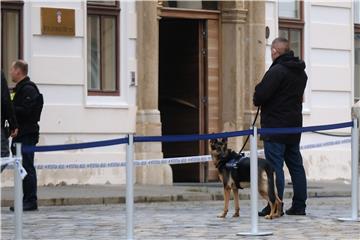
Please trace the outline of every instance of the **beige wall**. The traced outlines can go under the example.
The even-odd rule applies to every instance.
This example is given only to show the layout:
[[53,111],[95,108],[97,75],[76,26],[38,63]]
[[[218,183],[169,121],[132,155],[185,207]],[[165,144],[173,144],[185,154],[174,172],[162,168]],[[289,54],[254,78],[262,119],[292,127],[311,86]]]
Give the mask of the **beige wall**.
[[[261,1],[230,1],[221,3],[222,7],[222,89],[222,131],[235,131],[249,128],[251,124],[256,111],[252,103],[252,96],[256,83],[260,81],[264,72],[265,52],[265,3]],[[231,139],[232,145],[236,150],[241,148],[243,139],[239,138]]]

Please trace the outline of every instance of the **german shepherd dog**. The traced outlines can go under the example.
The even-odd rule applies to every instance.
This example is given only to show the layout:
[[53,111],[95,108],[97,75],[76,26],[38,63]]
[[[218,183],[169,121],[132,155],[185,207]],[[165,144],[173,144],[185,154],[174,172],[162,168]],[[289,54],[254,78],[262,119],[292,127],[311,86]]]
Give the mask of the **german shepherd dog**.
[[[217,217],[221,218],[225,218],[227,214],[229,203],[231,189],[234,195],[235,211],[233,217],[239,217],[239,210],[240,212],[238,189],[246,188],[250,188],[250,158],[237,153],[227,148],[227,138],[222,139],[214,139],[210,141],[212,161],[218,170],[220,180],[222,181],[224,190],[224,211]],[[278,196],[275,181],[276,175],[270,162],[264,159],[260,158],[258,160],[258,187],[259,193],[269,204],[271,209],[270,214],[265,216],[266,219],[273,219],[281,216],[282,208],[282,202]]]

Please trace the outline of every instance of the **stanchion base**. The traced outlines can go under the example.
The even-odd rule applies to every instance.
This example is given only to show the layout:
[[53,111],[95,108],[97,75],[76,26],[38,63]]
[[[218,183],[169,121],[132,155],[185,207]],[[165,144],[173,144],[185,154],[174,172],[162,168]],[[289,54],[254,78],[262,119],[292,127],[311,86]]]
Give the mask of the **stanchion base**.
[[237,233],[236,236],[264,236],[273,235],[273,233],[271,232],[258,232],[254,233],[250,232],[239,232],[241,233]]
[[338,218],[339,221],[349,221],[356,222],[360,222],[360,218]]

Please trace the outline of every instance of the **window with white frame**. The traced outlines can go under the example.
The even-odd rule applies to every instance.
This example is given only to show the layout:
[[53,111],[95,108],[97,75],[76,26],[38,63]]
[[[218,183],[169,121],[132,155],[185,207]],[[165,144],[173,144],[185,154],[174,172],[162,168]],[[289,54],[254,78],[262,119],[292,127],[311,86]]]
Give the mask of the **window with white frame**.
[[23,1],[1,1],[1,49],[1,68],[4,72],[6,79],[7,77],[8,84],[11,89],[15,84],[10,80],[9,72],[12,62],[18,59],[22,59],[22,21]]
[[119,1],[87,1],[87,8],[88,12],[87,17],[87,77],[88,95],[117,96],[120,94],[119,87],[119,25],[120,12]]
[[355,18],[354,20],[355,24],[360,24],[360,0],[354,0],[354,18]]
[[295,0],[279,0],[278,4],[279,20],[279,36],[288,39],[290,44],[290,48],[294,51],[295,56],[300,56],[298,57],[303,58],[303,32],[304,28],[303,13],[303,1]]

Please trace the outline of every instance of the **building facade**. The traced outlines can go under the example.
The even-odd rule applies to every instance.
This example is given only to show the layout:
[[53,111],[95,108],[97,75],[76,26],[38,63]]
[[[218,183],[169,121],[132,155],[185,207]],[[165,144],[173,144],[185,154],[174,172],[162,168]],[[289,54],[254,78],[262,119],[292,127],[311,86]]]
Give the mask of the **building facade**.
[[[29,76],[39,87],[44,96],[45,103],[40,123],[40,138],[39,145],[47,145],[77,143],[124,137],[126,134],[135,132],[136,112],[136,87],[131,75],[136,72],[136,11],[134,2],[68,1],[47,1],[43,2],[31,1],[1,1],[2,39],[2,67],[7,73],[12,61],[21,57],[29,63]],[[57,184],[76,184],[121,183],[125,181],[125,168],[77,169],[53,169],[38,169],[38,185]],[[35,153],[36,164],[42,165],[57,164],[111,162],[125,160],[125,145],[118,145],[109,147],[70,151]],[[11,185],[11,171],[6,171],[1,176],[3,185]],[[51,26],[52,21],[57,21],[59,29],[54,28],[53,35],[44,32],[46,26]],[[75,28],[74,35],[67,36],[61,32],[63,27]],[[70,25],[66,26],[66,21],[72,18]],[[50,8],[50,16],[44,17],[48,12]],[[67,10],[74,11],[68,15]],[[51,13],[53,9],[57,10]]]
[[[138,23],[138,84],[137,104],[138,108],[137,135],[149,135],[198,134],[225,131],[231,131],[248,128],[255,111],[252,105],[252,90],[264,72],[265,60],[265,2],[257,1],[226,1],[222,2],[194,1],[138,1],[137,5]],[[178,165],[166,166],[146,167],[137,169],[138,180],[142,183],[159,183],[159,175],[168,177],[172,175],[172,179],[164,178],[164,183],[177,182],[204,182],[217,180],[217,171],[211,163]],[[137,159],[150,158],[187,156],[208,154],[208,145],[206,141],[201,142],[150,144],[138,144]],[[231,139],[231,146],[240,149],[243,139]]]
[[[304,97],[303,112],[304,126],[318,125],[345,122],[351,120],[351,108],[354,103],[354,97],[357,101],[360,78],[358,61],[359,53],[358,47],[359,41],[358,27],[360,10],[358,1],[266,1],[266,24],[274,34],[269,37],[266,50],[266,66],[271,65],[270,48],[271,40],[276,36],[284,36],[290,40],[291,47],[305,62],[307,66],[306,71],[309,78]],[[302,151],[306,173],[309,179],[349,179],[351,170],[350,143],[331,147],[311,149]],[[302,137],[301,145],[327,142],[341,139],[343,138],[326,136],[313,133],[304,133]],[[338,129],[329,133],[340,135],[349,135],[349,129]]]
[[[14,59],[22,58],[29,62],[31,78],[37,83],[45,98],[45,105],[41,121],[41,136],[39,145],[85,142],[122,137],[129,133],[145,135],[197,134],[240,130],[249,128],[255,116],[256,110],[252,104],[252,95],[255,87],[271,63],[270,50],[271,41],[279,35],[288,38],[295,53],[306,62],[309,79],[304,98],[303,113],[305,126],[349,121],[352,103],[359,98],[360,26],[360,2],[286,1],[269,0],[265,1],[74,1],[67,2],[1,1],[2,38],[1,65],[5,73]],[[136,168],[136,182],[143,184],[171,184],[175,182],[198,182],[217,181],[216,169],[211,162],[198,164],[145,166]],[[303,150],[304,163],[309,179],[350,179],[350,146],[345,144],[332,147]],[[124,168],[85,168],[81,169],[38,169],[39,184],[122,184],[126,181]],[[36,153],[36,163],[45,165],[53,163],[105,163],[125,160],[125,145],[63,152]],[[135,159],[150,159],[209,154],[207,141],[184,143],[136,143],[135,148]],[[50,20],[44,17],[49,8],[54,9],[53,20],[67,19],[66,10],[74,10],[74,35],[67,36],[59,34],[49,35],[42,29]],[[303,134],[302,144],[325,142],[336,138],[315,134]],[[230,146],[235,149],[241,149],[244,138],[230,138]],[[2,175],[2,184],[12,185],[11,170]],[[341,129],[331,133],[348,134],[347,130]]]

